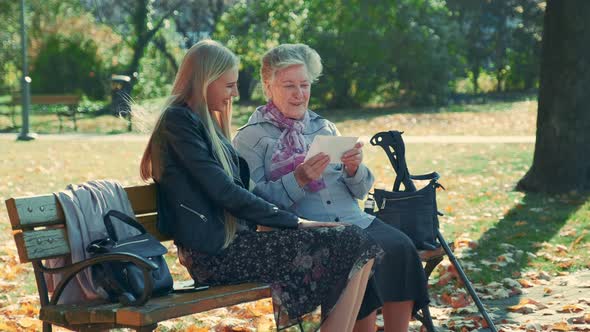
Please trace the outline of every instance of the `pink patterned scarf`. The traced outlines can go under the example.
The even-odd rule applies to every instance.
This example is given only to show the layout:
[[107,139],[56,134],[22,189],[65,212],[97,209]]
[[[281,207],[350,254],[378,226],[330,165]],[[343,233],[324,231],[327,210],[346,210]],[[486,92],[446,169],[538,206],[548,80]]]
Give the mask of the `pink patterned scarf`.
[[[304,161],[308,148],[303,135],[304,124],[309,117],[309,113],[307,111],[303,120],[297,120],[286,117],[277,108],[271,100],[266,105],[261,108],[263,118],[282,130],[280,137],[279,135],[277,146],[271,158],[271,181],[275,181],[285,175],[294,171],[296,167]],[[326,187],[325,182],[321,178],[307,184],[304,189],[312,192],[316,192]]]

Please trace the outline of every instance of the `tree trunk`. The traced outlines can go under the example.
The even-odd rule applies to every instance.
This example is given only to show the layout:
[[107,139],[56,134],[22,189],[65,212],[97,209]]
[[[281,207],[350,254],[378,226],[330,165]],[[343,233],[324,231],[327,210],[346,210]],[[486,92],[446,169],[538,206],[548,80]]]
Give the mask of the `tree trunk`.
[[544,21],[544,31],[541,63],[536,142],[533,163],[526,175],[517,184],[517,190],[548,192],[552,193],[573,191],[584,191],[590,189],[590,92],[590,23],[590,0],[548,0]]
[[163,54],[170,64],[175,72],[177,72],[179,68],[176,59],[172,53],[170,52],[165,38],[161,36],[158,36],[154,38],[153,42],[157,49]]
[[477,94],[479,91],[479,86],[478,81],[480,74],[480,66],[478,62],[476,62],[476,63],[472,68],[472,72],[473,76],[472,78],[473,90],[473,94]]
[[239,98],[240,102],[248,102],[252,100],[252,96],[254,80],[253,71],[251,68],[245,68],[240,71],[238,78],[238,86]]

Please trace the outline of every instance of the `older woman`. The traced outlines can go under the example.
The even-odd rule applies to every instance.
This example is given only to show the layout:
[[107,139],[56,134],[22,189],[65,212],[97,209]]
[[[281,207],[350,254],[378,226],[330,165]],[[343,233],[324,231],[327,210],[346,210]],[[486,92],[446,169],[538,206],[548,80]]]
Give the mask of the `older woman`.
[[308,109],[311,85],[322,72],[321,58],[316,51],[303,44],[283,44],[267,52],[262,59],[261,77],[265,94],[268,99],[267,104],[256,109],[245,126],[240,129],[234,140],[234,146],[250,165],[251,177],[255,184],[254,193],[306,219],[351,223],[367,230],[370,236],[382,246],[386,253],[384,259],[377,265],[373,282],[365,295],[356,330],[374,330],[375,309],[382,305],[386,331],[402,331],[407,330],[411,314],[428,303],[426,279],[416,250],[410,239],[401,232],[359,209],[357,200],[364,197],[373,184],[374,178],[370,171],[362,162],[362,144],[358,144],[343,155],[341,160],[329,160],[328,156],[320,153],[304,162],[308,146],[316,135],[339,135],[334,124]]
[[[314,226],[313,222],[302,220],[292,213],[280,209],[248,191],[249,175],[229,140],[232,98],[237,96],[238,58],[221,44],[209,40],[199,42],[188,51],[181,64],[167,104],[145,150],[141,163],[141,175],[144,180],[155,180],[158,190],[158,229],[163,233],[172,236],[177,247],[180,260],[196,282],[217,285],[246,282],[265,282],[271,284],[277,329],[295,325],[312,330],[316,329],[318,324],[301,324],[320,305],[328,308],[329,314],[322,322],[322,331],[351,331],[354,325],[354,318],[359,309],[374,257],[382,251],[363,231],[331,223],[321,223]],[[278,232],[256,232],[256,224],[280,228]]]

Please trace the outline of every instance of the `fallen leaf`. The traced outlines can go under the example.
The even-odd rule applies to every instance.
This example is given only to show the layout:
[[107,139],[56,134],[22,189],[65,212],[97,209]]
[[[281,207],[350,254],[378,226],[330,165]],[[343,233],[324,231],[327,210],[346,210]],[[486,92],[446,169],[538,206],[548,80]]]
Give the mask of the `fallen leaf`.
[[39,327],[41,326],[41,322],[37,319],[36,319],[29,317],[25,317],[18,320],[18,324],[22,327],[26,329],[33,330],[38,330],[35,328],[31,328],[35,326]]
[[552,278],[547,272],[543,271],[542,271],[540,272],[539,273],[539,279],[546,280],[546,281],[550,281]]
[[574,263],[574,261],[566,261],[568,262],[563,262],[555,264],[557,265],[557,266],[563,269],[568,269],[572,267]]
[[529,304],[525,304],[523,305],[519,305],[511,306],[507,308],[509,311],[524,314],[529,314],[534,312],[538,309],[537,308],[535,305]]
[[522,287],[527,288],[533,287],[534,285],[533,283],[526,279],[522,279],[522,278],[517,280]]
[[469,306],[470,300],[466,293],[461,293],[455,294],[451,296],[450,294],[446,293],[445,293],[441,295],[441,300],[445,303],[450,305],[454,308],[459,308]]
[[554,324],[553,323],[552,330],[563,331],[571,331],[571,327],[570,326],[567,322],[563,321],[561,322],[559,322]]
[[479,312],[479,308],[478,310],[477,306],[471,305],[469,306],[468,306],[460,308],[453,308],[451,311],[451,313],[462,315],[475,314]]
[[187,332],[208,332],[210,329],[202,327],[197,327],[193,325],[192,325],[187,328],[186,329]]
[[586,233],[584,232],[583,234],[574,240],[570,246],[569,250],[575,249],[575,248],[582,240],[585,237]]
[[568,252],[568,248],[566,246],[559,244],[555,246],[556,251],[559,252],[563,252],[567,253]]
[[[525,298],[520,300],[520,302],[516,305],[507,307],[507,310],[510,311],[515,312],[519,312],[520,308],[521,308],[528,305],[529,306],[533,305],[533,309],[543,309],[547,308],[547,306],[539,302],[529,298]],[[529,309],[524,309],[527,310]]]
[[513,255],[510,253],[506,253],[506,254],[498,256],[497,261],[498,262],[504,262],[507,264],[514,263],[515,261],[511,256]]
[[572,323],[577,324],[590,324],[590,313],[584,315],[579,317],[575,317],[571,319]]
[[557,310],[557,312],[564,313],[575,313],[579,312],[584,311],[584,308],[576,304],[569,304],[562,307],[562,308]]

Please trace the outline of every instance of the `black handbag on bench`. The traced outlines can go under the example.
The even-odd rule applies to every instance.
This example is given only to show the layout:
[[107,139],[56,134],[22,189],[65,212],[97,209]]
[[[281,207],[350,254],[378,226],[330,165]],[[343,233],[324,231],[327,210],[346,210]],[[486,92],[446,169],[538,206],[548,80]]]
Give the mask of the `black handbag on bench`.
[[[396,173],[396,177],[392,191],[378,189],[374,189],[374,197],[378,210],[375,214],[378,218],[402,231],[411,239],[418,250],[430,250],[438,248],[440,244],[437,240],[436,232],[439,227],[438,214],[436,200],[436,189],[442,186],[437,182],[439,175],[435,172],[423,175],[410,176],[405,159],[405,146],[399,131],[380,132],[371,138],[371,144],[381,146],[385,151]],[[417,190],[412,180],[429,180],[428,184],[419,190]],[[404,191],[399,190],[403,183]]]
[[[150,297],[168,294],[173,290],[173,280],[166,262],[163,256],[168,251],[159,241],[146,231],[144,227],[132,218],[119,211],[111,210],[103,217],[108,237],[91,242],[86,250],[93,255],[98,255],[108,253],[130,253],[147,259],[157,265],[155,269],[148,273],[153,287],[151,293],[146,297],[142,297],[147,288],[145,284],[144,271],[135,264],[124,261],[117,261],[102,263],[93,268],[93,278],[108,294],[111,302],[120,302],[127,305],[143,305]],[[140,234],[123,239],[119,239],[112,224],[113,217],[139,230]]]

